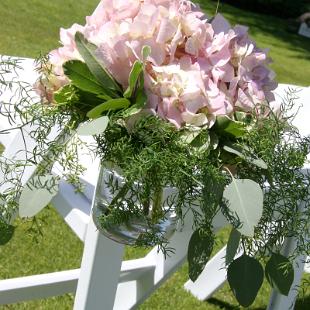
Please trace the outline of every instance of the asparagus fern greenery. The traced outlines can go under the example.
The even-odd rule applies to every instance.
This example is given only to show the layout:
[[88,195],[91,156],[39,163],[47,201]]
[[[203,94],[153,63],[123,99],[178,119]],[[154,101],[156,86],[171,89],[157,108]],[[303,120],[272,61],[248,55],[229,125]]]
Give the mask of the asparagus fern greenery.
[[[11,128],[0,132],[6,134],[17,130],[21,139],[21,144],[14,157],[6,149],[0,157],[0,244],[7,242],[14,233],[13,221],[17,213],[22,217],[31,217],[41,210],[57,193],[60,180],[64,180],[83,190],[79,176],[84,170],[79,161],[79,149],[85,149],[101,159],[102,165],[120,172],[121,178],[110,177],[104,185],[111,191],[113,198],[107,205],[107,212],[96,219],[103,231],[121,224],[126,226],[131,220],[143,219],[147,226],[134,242],[136,246],[158,245],[166,255],[173,255],[166,235],[156,225],[174,213],[179,228],[188,217],[193,219],[193,234],[188,245],[189,278],[195,282],[210,257],[215,239],[213,223],[215,218],[221,214],[232,227],[227,247],[226,260],[229,285],[241,305],[248,306],[254,301],[265,275],[270,285],[286,296],[289,292],[294,276],[292,260],[299,255],[306,255],[310,253],[306,237],[310,233],[309,174],[302,169],[310,149],[310,138],[301,136],[293,125],[291,111],[298,93],[290,89],[280,108],[276,112],[266,99],[248,108],[243,90],[233,109],[228,113],[213,113],[212,104],[201,107],[191,114],[187,112],[185,103],[192,104],[192,99],[184,92],[171,108],[182,116],[166,114],[161,97],[170,98],[166,93],[183,91],[176,83],[184,83],[181,66],[195,58],[174,57],[182,64],[156,66],[152,49],[148,44],[141,47],[139,55],[131,63],[127,81],[123,82],[112,74],[114,67],[108,68],[100,55],[101,49],[89,40],[78,30],[72,40],[79,56],[62,62],[60,74],[49,57],[44,57],[36,62],[40,77],[36,86],[40,99],[29,84],[20,81],[16,75],[20,67],[19,61],[3,57],[0,62],[0,78],[1,94],[14,93],[13,97],[1,101],[0,114],[12,124]],[[288,258],[281,254],[286,238],[296,238],[297,246]],[[219,88],[228,95],[233,84],[224,80]],[[86,144],[81,137],[86,135],[93,136],[93,145]],[[158,106],[149,106],[156,93]],[[61,169],[55,174],[55,161]],[[164,195],[165,189],[171,189],[170,195]],[[173,77],[167,89],[165,82]],[[180,43],[179,52],[186,53]],[[237,66],[234,58],[230,66]],[[181,72],[177,75],[176,68]]]

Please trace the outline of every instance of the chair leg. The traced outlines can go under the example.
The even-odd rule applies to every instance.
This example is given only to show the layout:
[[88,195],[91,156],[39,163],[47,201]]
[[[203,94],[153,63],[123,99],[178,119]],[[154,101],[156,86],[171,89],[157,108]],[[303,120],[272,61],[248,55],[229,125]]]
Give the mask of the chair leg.
[[300,256],[295,260],[294,265],[294,280],[290,291],[287,297],[279,293],[278,291],[274,290],[272,292],[267,310],[285,310],[294,309],[294,307],[296,300],[298,296],[298,287],[299,287],[304,270],[304,264],[306,257],[304,256]]
[[[300,284],[303,273],[305,269],[305,262],[307,258],[306,256],[300,256],[295,259],[293,264],[294,270],[294,280],[292,284],[291,289],[287,297],[279,293],[278,291],[274,290],[272,292],[267,310],[286,310],[293,309],[298,295],[298,288]],[[297,240],[294,238],[286,238],[282,251],[282,255],[288,257],[296,248],[297,244]],[[305,204],[301,203],[299,206],[299,212],[302,214],[305,208]]]
[[207,299],[211,297],[225,282],[227,277],[227,272],[225,266],[226,245],[208,262],[205,268],[201,274],[195,282],[188,280],[183,287],[198,299],[202,301]]
[[124,246],[113,241],[100,234],[95,226],[91,217],[90,218],[85,243],[80,273],[74,305],[74,310],[112,310],[114,305],[115,297],[119,279],[124,250]]

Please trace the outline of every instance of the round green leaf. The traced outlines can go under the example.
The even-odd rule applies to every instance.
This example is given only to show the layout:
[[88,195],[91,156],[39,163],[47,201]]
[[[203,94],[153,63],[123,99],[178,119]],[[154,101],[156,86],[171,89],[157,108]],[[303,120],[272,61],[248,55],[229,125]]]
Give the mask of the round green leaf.
[[258,184],[252,180],[248,179],[237,179],[233,178],[232,183],[227,186],[224,191],[223,196],[228,202],[228,206],[232,212],[237,215],[242,225],[238,230],[242,234],[250,237],[254,237],[254,228],[258,223],[262,215],[263,209],[263,194],[262,190]]
[[231,231],[227,245],[226,250],[226,260],[225,258],[226,265],[228,265],[233,261],[238,249],[241,237],[241,235],[234,227]]
[[282,294],[286,296],[288,295],[292,285],[294,278],[294,269],[291,263],[287,258],[280,254],[273,253],[266,265],[265,272],[266,277],[269,283],[272,287],[276,289]]
[[14,234],[15,228],[15,227],[6,223],[2,220],[0,218],[0,245],[4,245],[10,241]]
[[214,236],[211,232],[207,233],[200,230],[196,230],[192,235],[189,244],[188,249],[188,253],[187,258],[188,256],[189,270],[189,277],[193,282],[196,281],[199,276],[200,275],[209,259],[213,249],[214,243]]
[[107,116],[103,116],[103,117],[98,118],[89,122],[81,124],[77,130],[77,134],[81,136],[88,136],[97,135],[103,133],[106,129],[108,125],[109,119]]
[[235,260],[229,265],[227,273],[227,279],[230,287],[237,300],[243,307],[247,307],[251,305],[254,301],[261,286],[263,282],[264,277],[264,273],[262,265],[256,259],[244,254],[240,257]]
[[31,179],[22,191],[19,201],[19,215],[22,217],[31,217],[35,215],[39,212],[46,206],[48,205],[53,198],[58,192],[58,182],[53,175],[48,175],[44,176],[36,176]]

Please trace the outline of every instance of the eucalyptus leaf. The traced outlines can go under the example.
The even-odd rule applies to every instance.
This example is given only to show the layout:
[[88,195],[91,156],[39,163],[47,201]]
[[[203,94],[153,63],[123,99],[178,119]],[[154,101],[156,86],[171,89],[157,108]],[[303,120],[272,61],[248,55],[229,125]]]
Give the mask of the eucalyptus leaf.
[[194,138],[190,144],[199,152],[201,153],[205,152],[209,149],[210,145],[210,137],[208,131],[200,131],[200,134]]
[[33,217],[45,207],[49,204],[54,197],[58,193],[59,183],[55,176],[49,174],[44,176],[36,176],[32,177],[30,181],[26,184],[21,193],[19,201],[19,215],[22,217]]
[[182,132],[181,137],[180,135],[181,142],[185,144],[189,144],[199,135],[201,131],[199,130],[184,130],[186,131]]
[[104,93],[104,90],[102,86],[97,80],[94,76],[89,69],[86,64],[78,60],[73,60],[66,62],[63,66],[64,72],[67,77],[71,80],[71,83],[80,89],[84,91],[85,91],[96,94]]
[[226,256],[225,261],[226,265],[228,265],[233,261],[239,247],[241,236],[240,232],[238,231],[234,228],[232,228],[227,244],[226,251]]
[[129,100],[125,98],[118,98],[116,99],[111,99],[97,106],[91,110],[87,113],[87,117],[90,118],[94,119],[100,117],[103,112],[111,110],[110,111],[128,108],[130,105],[131,104]]
[[236,155],[250,163],[251,163],[255,165],[260,168],[264,169],[268,169],[268,167],[266,163],[261,159],[253,158],[243,153],[241,147],[240,147],[233,145],[225,145],[224,144],[223,149],[228,152]]
[[263,194],[262,190],[258,184],[252,180],[248,179],[238,179],[232,178],[232,182],[226,187],[224,191],[223,196],[228,202],[228,206],[232,212],[236,214],[241,222],[243,226],[237,228],[239,232],[246,236],[250,237],[254,237],[254,228],[258,223],[262,215],[263,209]]
[[109,121],[109,119],[107,116],[103,116],[101,117],[96,119],[89,122],[88,122],[81,124],[77,130],[77,134],[81,136],[89,136],[102,134],[106,129],[108,125]]
[[139,61],[135,61],[135,62],[131,70],[128,81],[129,85],[127,89],[124,93],[124,97],[127,98],[131,98],[137,86],[141,73],[143,73],[143,64]]
[[189,277],[193,282],[196,281],[199,276],[203,270],[211,255],[213,249],[214,243],[214,236],[212,232],[204,232],[200,230],[196,230],[192,235],[190,241],[189,240],[188,252],[187,256],[189,265]]
[[294,269],[291,263],[288,258],[276,253],[272,253],[272,254],[266,265],[265,270],[265,275],[268,281],[271,286],[279,291],[282,295],[288,296],[294,279]]
[[261,286],[263,282],[264,277],[264,273],[262,265],[254,258],[244,254],[240,257],[235,260],[229,265],[227,273],[227,279],[230,287],[237,300],[243,307],[247,307],[251,305],[254,301]]
[[[99,60],[96,54],[97,46],[87,41],[82,33],[77,32],[75,36],[75,40],[77,48],[80,54],[84,60],[89,69],[99,82],[104,88],[108,95],[113,95],[117,97],[116,92],[122,92],[121,88]],[[107,93],[107,88],[109,90]]]
[[15,228],[15,227],[9,224],[8,224],[0,219],[0,246],[3,245],[4,245],[9,242],[12,238],[14,234]]

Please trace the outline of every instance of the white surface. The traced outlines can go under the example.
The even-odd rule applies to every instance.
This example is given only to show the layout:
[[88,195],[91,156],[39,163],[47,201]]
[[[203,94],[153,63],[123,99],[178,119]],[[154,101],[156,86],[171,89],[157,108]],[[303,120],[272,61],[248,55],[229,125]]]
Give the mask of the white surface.
[[[14,79],[19,78],[16,80],[22,81],[26,81],[30,84],[34,84],[37,78],[37,72],[34,71],[34,60],[27,58],[21,58],[18,64],[22,69],[17,69],[15,73],[5,75],[6,79]],[[13,83],[13,87],[11,91],[8,91],[4,93],[0,93],[0,111],[2,111],[1,102],[9,102],[12,98],[12,94],[15,94],[13,99],[17,102],[20,97],[16,95],[16,91],[19,85]],[[8,134],[0,134],[0,143],[8,146],[16,134],[17,130]],[[9,128],[13,125],[9,123],[7,118],[0,115],[0,131]]]
[[[310,86],[304,87],[294,85],[284,84],[279,84],[278,88],[274,92],[276,98],[276,102],[281,103],[285,97],[286,92],[290,89],[297,90],[296,97],[298,98],[294,101],[295,105],[294,111],[292,111],[292,115],[296,114],[295,118],[293,119],[292,123],[299,131],[301,135],[305,137],[310,135],[310,123],[309,119],[310,113]],[[305,169],[309,169],[310,167],[309,161],[310,157],[308,154],[308,162],[304,166]]]
[[4,305],[21,301],[30,300],[38,298],[45,298],[45,297],[61,295],[67,293],[75,292],[78,277],[79,277],[80,269],[66,271],[56,272],[48,274],[37,275],[25,277],[3,280],[0,281],[0,304]]
[[304,22],[302,23],[301,23],[298,33],[303,36],[310,38],[310,26],[309,28],[305,22]]

